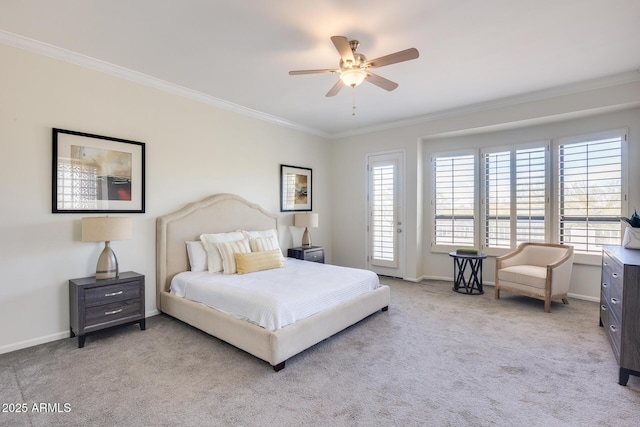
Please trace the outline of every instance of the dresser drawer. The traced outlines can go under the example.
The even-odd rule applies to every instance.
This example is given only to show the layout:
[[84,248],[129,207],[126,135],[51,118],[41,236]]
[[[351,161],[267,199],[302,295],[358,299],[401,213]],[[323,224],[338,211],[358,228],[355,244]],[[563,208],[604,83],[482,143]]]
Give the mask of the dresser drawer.
[[132,321],[140,318],[140,300],[136,298],[129,300],[117,302],[104,305],[87,308],[85,312],[85,332],[89,332],[93,329],[100,329],[111,326]]
[[112,285],[89,288],[85,289],[85,305],[88,307],[98,305],[107,304],[113,302],[126,300],[140,297],[140,281],[132,281]]
[[620,324],[614,316],[608,315],[606,323],[603,317],[603,327],[604,327],[612,347],[616,359],[620,364],[621,333],[621,329]]

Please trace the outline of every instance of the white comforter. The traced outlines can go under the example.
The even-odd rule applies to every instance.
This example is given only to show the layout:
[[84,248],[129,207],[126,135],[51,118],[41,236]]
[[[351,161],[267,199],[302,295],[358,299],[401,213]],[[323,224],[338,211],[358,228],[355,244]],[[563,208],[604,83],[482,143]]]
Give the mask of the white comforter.
[[283,268],[279,268],[241,275],[225,275],[221,273],[211,274],[207,272],[182,272],[174,277],[171,284],[171,293],[206,305],[238,318],[246,320],[270,330],[276,330],[365,293],[379,286],[378,276],[371,271],[298,260],[287,258]]

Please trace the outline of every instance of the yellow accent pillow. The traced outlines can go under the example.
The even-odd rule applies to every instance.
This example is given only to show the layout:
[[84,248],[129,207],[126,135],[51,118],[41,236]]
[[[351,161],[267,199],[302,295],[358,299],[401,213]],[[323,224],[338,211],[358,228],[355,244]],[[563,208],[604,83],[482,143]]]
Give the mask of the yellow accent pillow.
[[272,251],[267,251],[243,253],[236,253],[235,256],[236,265],[238,274],[243,274],[265,270],[283,267],[282,256],[280,250],[270,250]]

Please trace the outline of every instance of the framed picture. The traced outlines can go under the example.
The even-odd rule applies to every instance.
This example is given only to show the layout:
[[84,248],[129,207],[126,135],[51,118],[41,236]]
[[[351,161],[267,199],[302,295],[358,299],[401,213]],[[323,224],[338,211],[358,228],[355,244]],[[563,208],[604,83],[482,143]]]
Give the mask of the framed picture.
[[145,143],[54,128],[52,135],[53,149],[52,180],[52,213],[145,213]]
[[312,211],[312,169],[285,165],[281,165],[280,193],[281,207],[281,212],[298,211]]

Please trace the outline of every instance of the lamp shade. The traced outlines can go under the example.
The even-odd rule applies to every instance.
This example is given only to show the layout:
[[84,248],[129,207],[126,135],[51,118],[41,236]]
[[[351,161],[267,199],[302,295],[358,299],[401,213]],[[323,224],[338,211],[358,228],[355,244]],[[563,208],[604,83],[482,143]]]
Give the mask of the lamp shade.
[[294,216],[294,226],[297,227],[312,227],[310,228],[318,227],[319,219],[319,215],[316,213],[296,213]]
[[124,240],[130,239],[132,235],[132,225],[131,218],[123,217],[87,217],[82,219],[82,241],[89,242]]

